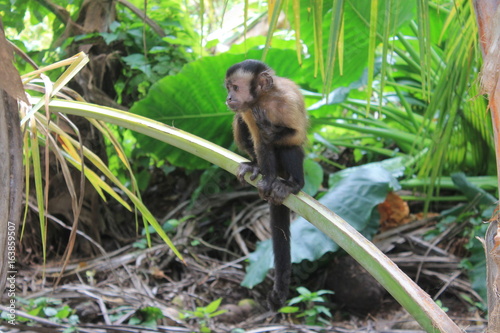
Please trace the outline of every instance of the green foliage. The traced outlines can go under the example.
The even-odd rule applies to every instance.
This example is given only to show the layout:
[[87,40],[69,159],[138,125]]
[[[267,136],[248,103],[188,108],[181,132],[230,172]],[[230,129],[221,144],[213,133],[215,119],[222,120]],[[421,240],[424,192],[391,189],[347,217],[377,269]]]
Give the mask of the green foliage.
[[[63,50],[58,47],[53,47],[53,41],[65,31],[66,25],[63,18],[56,15],[45,6],[43,1],[33,1],[14,0],[10,1],[0,1],[0,14],[7,38],[18,47],[26,52],[36,63],[41,64],[53,63],[60,60],[65,56]],[[60,1],[70,13],[74,13],[80,6],[82,0],[77,0],[73,1]],[[21,74],[24,74],[34,69],[25,61],[17,61],[15,64]],[[61,75],[62,69],[57,69],[50,74],[53,79]]]
[[210,333],[211,331],[210,327],[212,322],[212,318],[217,316],[226,312],[226,310],[218,310],[219,307],[222,300],[222,298],[220,298],[203,307],[197,307],[195,311],[186,311],[188,310],[182,312],[180,318],[186,320],[190,319],[194,319],[198,322],[199,328],[199,332],[206,333]]
[[[330,323],[321,315],[331,318],[332,316],[328,308],[317,303],[325,303],[326,301],[323,295],[334,294],[334,292],[327,290],[320,290],[316,292],[312,292],[304,287],[298,287],[297,291],[300,295],[288,301],[288,305],[280,309],[279,312],[283,313],[296,314],[297,318],[305,317],[305,324],[312,325],[324,324],[328,325]],[[295,306],[297,304],[301,304],[302,308]]]
[[[464,248],[469,251],[470,255],[461,261],[461,266],[467,270],[472,287],[482,298],[485,302],[487,299],[486,276],[486,261],[483,244],[477,237],[484,237],[488,224],[482,222],[490,219],[497,204],[497,199],[480,188],[469,182],[463,173],[457,173],[452,175],[452,180],[459,190],[467,197],[469,204],[460,206],[456,209],[444,213],[446,217],[445,221],[452,221],[455,223],[469,223],[465,229],[462,236],[468,240]],[[474,305],[479,305],[480,303],[471,301],[470,303]],[[484,308],[485,304],[479,307]]]
[[[121,59],[124,65],[121,75],[114,83],[118,102],[128,105],[145,96],[151,85],[165,76],[176,74],[193,57],[187,51],[187,47],[168,43],[163,38],[146,26],[127,10],[119,11],[118,20],[110,25],[110,32],[100,34],[106,43],[117,48],[124,48],[124,55]],[[174,36],[183,32],[180,22],[176,21],[179,17],[175,15],[168,20],[159,21],[163,30],[169,35]]]
[[[384,201],[389,190],[398,190],[399,186],[392,174],[378,164],[374,164],[345,170],[341,172],[330,189],[319,201],[331,210],[335,212],[359,231],[369,238],[375,233],[378,227],[379,219],[376,206]],[[291,224],[291,254],[293,263],[299,263],[305,260],[313,262],[328,252],[334,252],[338,250],[338,245],[303,218],[299,218]],[[250,264],[247,268],[247,273],[242,285],[250,288],[263,281],[269,269],[273,268],[272,244],[270,239],[258,244],[256,251],[251,254],[249,258]],[[303,272],[309,274],[313,272]]]
[[[426,233],[425,238],[430,241],[444,232],[449,229],[451,225],[465,225],[462,232],[458,236],[466,240],[464,247],[468,254],[461,262],[460,265],[468,274],[472,287],[480,296],[485,303],[487,298],[486,279],[486,259],[483,244],[478,238],[484,238],[488,224],[483,222],[490,219],[496,206],[496,199],[479,187],[470,182],[463,173],[457,173],[452,175],[451,179],[458,190],[462,192],[468,200],[468,204],[461,204],[456,206],[451,209],[441,212],[443,218],[439,221],[434,229],[430,230]],[[459,295],[472,306],[476,307],[482,310],[486,310],[486,304],[478,300],[473,300],[469,297],[465,295]]]
[[306,158],[304,161],[304,170],[305,184],[302,190],[309,195],[314,196],[318,191],[323,181],[323,177],[324,173],[322,167],[318,163],[311,159]]
[[[150,86],[164,76],[176,74],[188,61],[193,59],[193,47],[199,44],[199,36],[194,30],[184,2],[175,0],[162,1],[162,7],[149,5],[147,15],[155,21],[160,31],[153,29],[128,8],[119,2],[116,3],[116,20],[109,25],[109,31],[101,33],[93,33],[60,39],[66,32],[67,20],[61,12],[53,9],[57,6],[68,11],[74,21],[82,8],[82,0],[65,1],[53,0],[53,6],[37,1],[14,1],[0,2],[0,13],[7,28],[7,34],[17,46],[24,50],[38,63],[48,63],[57,61],[66,56],[72,56],[65,53],[69,46],[77,44],[99,44],[101,40],[110,46],[109,52],[114,51],[105,62],[117,59],[123,64],[122,70],[115,66],[116,76],[112,83],[115,87],[117,102],[128,106],[134,101],[145,96]],[[30,69],[22,62],[18,64],[22,74]],[[56,77],[61,73],[51,72],[52,78]],[[137,5],[140,10],[144,10],[142,2]]]
[[[17,304],[21,305],[20,309],[30,315],[47,319],[53,322],[71,326],[64,333],[76,332],[74,327],[80,322],[79,317],[75,314],[75,310],[67,305],[62,305],[62,300],[44,297],[40,297],[38,298],[26,300],[21,298],[17,298]],[[25,323],[31,323],[30,319],[18,315],[16,318],[17,321]],[[8,321],[8,312],[3,311],[0,316],[0,317]]]
[[[261,49],[266,42],[266,37],[262,36],[257,36],[246,39],[243,43],[230,45],[231,47],[226,53],[237,55],[246,54],[250,50],[256,50]],[[277,35],[273,40],[273,49],[289,50],[293,50],[295,46],[295,41],[290,39],[285,36]],[[302,80],[303,74],[299,75],[295,75],[294,77],[296,81]],[[266,59],[266,62],[269,63],[273,62],[273,59]],[[279,75],[282,76],[281,72]]]
[[[303,65],[304,71],[304,77],[302,81],[312,90],[323,92],[326,86],[336,87],[348,85],[353,81],[353,77],[360,77],[367,65],[368,59],[369,29],[371,0],[346,1],[344,5],[343,20],[344,30],[342,53],[342,66],[338,54],[334,64],[332,81],[325,84],[323,80],[316,80],[317,76],[321,77],[321,67],[325,67],[326,72],[328,64],[315,64],[314,58],[320,56],[325,57],[333,46],[329,43],[329,34],[331,23],[332,9],[334,1],[322,3],[322,28],[320,46],[315,38],[314,26],[312,23],[310,2],[306,0],[300,0],[300,19],[301,39],[306,46],[311,57],[305,60]],[[397,1],[397,6],[387,14],[386,3],[392,0],[379,0],[378,5],[378,33],[382,32],[387,22],[391,23],[391,32],[395,32],[403,24],[409,21],[414,13],[415,3],[411,1]],[[292,27],[295,21],[291,11],[293,2],[289,2],[288,17],[292,22]],[[316,50],[321,50],[321,56]],[[271,60],[270,56],[265,60]],[[320,68],[315,70],[316,65]]]
[[489,225],[485,223],[484,224],[485,216],[488,220],[491,216],[491,210],[486,212],[480,217],[471,218],[467,220],[471,225],[464,231],[464,235],[468,240],[464,248],[470,253],[468,257],[463,259],[460,264],[467,272],[472,287],[482,298],[483,302],[475,301],[468,301],[471,305],[475,306],[484,311],[486,310],[487,292],[487,282],[486,259],[483,244],[478,238],[479,237],[483,238]]
[[154,307],[149,306],[136,311],[135,315],[130,318],[128,322],[129,325],[139,325],[150,328],[155,329],[157,328],[157,320],[164,318],[161,309]]
[[469,201],[482,206],[491,206],[496,204],[498,200],[492,195],[488,193],[484,190],[474,185],[468,181],[464,173],[455,173],[451,175],[451,177],[453,182],[457,187],[466,197]]
[[443,305],[441,300],[436,300],[436,304],[445,312],[446,312],[450,309],[448,308]]
[[[407,176],[412,177],[416,174],[429,183],[424,189],[430,201],[440,189],[438,183],[442,176],[458,171],[473,175],[495,174],[494,152],[491,137],[491,118],[485,111],[488,101],[479,97],[478,78],[479,58],[472,5],[469,1],[444,2],[438,6],[431,5],[427,8],[429,17],[415,16],[415,3],[381,1],[378,6],[377,31],[381,46],[376,51],[375,63],[366,63],[369,52],[368,29],[370,22],[370,1],[359,1],[344,3],[345,36],[343,40],[344,72],[342,76],[335,76],[332,82],[333,92],[325,99],[309,107],[313,129],[321,128],[321,141],[354,149],[355,163],[364,163],[387,157],[406,155],[415,158],[413,168],[407,168]],[[370,86],[363,90],[350,89],[355,77],[359,77],[364,66],[373,67],[373,95]],[[312,44],[312,24],[302,19],[302,38],[313,55],[316,50]],[[368,85],[372,83],[369,75],[361,84]],[[307,79],[317,91],[321,91],[314,81]],[[312,66],[311,62],[305,61],[303,67]],[[325,48],[327,37],[323,34],[323,44]],[[325,13],[323,23],[329,22]],[[392,16],[388,20],[387,9]],[[347,27],[352,22],[356,27]]]
[[[56,15],[44,5],[44,2],[36,1],[10,0],[12,1],[4,1],[0,2],[0,14],[5,28],[13,29],[7,33],[14,35],[15,33],[29,52],[48,48],[51,42],[51,37],[61,35],[66,27],[65,23],[62,17]],[[80,7],[82,0],[71,1],[59,1],[72,15]]]

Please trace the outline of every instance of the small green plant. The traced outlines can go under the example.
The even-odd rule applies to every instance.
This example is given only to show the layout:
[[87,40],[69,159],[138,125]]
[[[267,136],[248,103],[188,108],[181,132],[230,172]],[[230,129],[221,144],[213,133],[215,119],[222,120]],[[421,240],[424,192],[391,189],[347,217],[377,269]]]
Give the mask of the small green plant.
[[197,319],[199,326],[199,332],[204,333],[210,333],[211,331],[210,326],[213,318],[221,314],[226,312],[226,310],[218,310],[219,307],[222,300],[222,298],[220,298],[203,307],[197,307],[195,311],[183,311],[179,317],[184,320],[193,319]]
[[477,301],[471,298],[468,294],[462,293],[460,293],[460,297],[467,302],[470,306],[468,310],[468,311],[473,312],[477,310],[478,309],[486,313],[488,310],[485,304],[479,301]]
[[450,309],[445,306],[444,305],[441,300],[437,299],[439,300],[436,300],[436,304],[445,312],[448,312],[449,310]]
[[146,308],[139,309],[134,316],[130,318],[129,323],[131,325],[139,325],[150,328],[155,329],[157,328],[157,320],[164,318],[164,316],[162,312],[159,308],[155,307],[144,307]]
[[[295,297],[288,301],[288,305],[280,309],[279,312],[293,314],[297,314],[297,318],[305,317],[305,323],[308,325],[329,324],[326,319],[321,317],[322,314],[330,318],[333,317],[332,316],[328,308],[317,303],[324,303],[325,301],[323,295],[329,294],[333,294],[333,292],[328,290],[320,290],[316,292],[312,292],[304,287],[298,287],[297,290],[300,296]],[[302,311],[300,307],[293,305],[302,303],[304,307]]]
[[[17,299],[19,304],[21,304],[21,310],[33,316],[44,318],[56,323],[69,325],[70,327],[64,330],[64,333],[77,332],[75,327],[79,322],[79,318],[74,309],[67,305],[63,305],[61,300],[44,297],[27,300],[20,298]],[[17,316],[16,321],[27,323],[30,323],[29,319],[21,316]],[[0,318],[7,319],[7,314],[5,311],[0,314]]]

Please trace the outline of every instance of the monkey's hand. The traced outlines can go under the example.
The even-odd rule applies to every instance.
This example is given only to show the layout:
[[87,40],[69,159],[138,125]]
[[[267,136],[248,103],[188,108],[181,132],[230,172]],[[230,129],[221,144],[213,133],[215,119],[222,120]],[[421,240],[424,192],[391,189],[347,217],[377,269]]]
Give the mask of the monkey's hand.
[[253,182],[256,179],[260,171],[260,169],[256,163],[254,162],[242,162],[244,163],[240,163],[238,168],[237,175],[238,180],[243,184],[247,183],[244,177],[246,173],[251,173],[250,178]]

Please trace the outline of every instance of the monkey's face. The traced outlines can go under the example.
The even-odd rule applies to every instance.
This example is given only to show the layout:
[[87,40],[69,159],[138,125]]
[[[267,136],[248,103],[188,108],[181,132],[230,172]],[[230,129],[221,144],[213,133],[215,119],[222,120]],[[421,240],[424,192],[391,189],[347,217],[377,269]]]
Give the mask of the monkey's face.
[[248,110],[254,99],[250,91],[250,82],[252,78],[251,73],[239,71],[230,76],[226,78],[226,88],[228,92],[226,101],[226,105],[232,110],[236,112],[240,112]]

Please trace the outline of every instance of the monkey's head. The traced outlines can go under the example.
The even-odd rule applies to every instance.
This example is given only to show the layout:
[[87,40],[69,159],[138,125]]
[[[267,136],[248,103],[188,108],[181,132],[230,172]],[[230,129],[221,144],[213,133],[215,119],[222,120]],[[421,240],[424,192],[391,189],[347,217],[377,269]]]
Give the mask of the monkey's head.
[[258,102],[263,93],[265,93],[271,90],[273,86],[273,79],[274,71],[264,63],[256,60],[246,60],[230,67],[226,73],[225,83],[228,94],[226,101],[227,106],[232,110],[236,112],[243,112],[248,110]]

